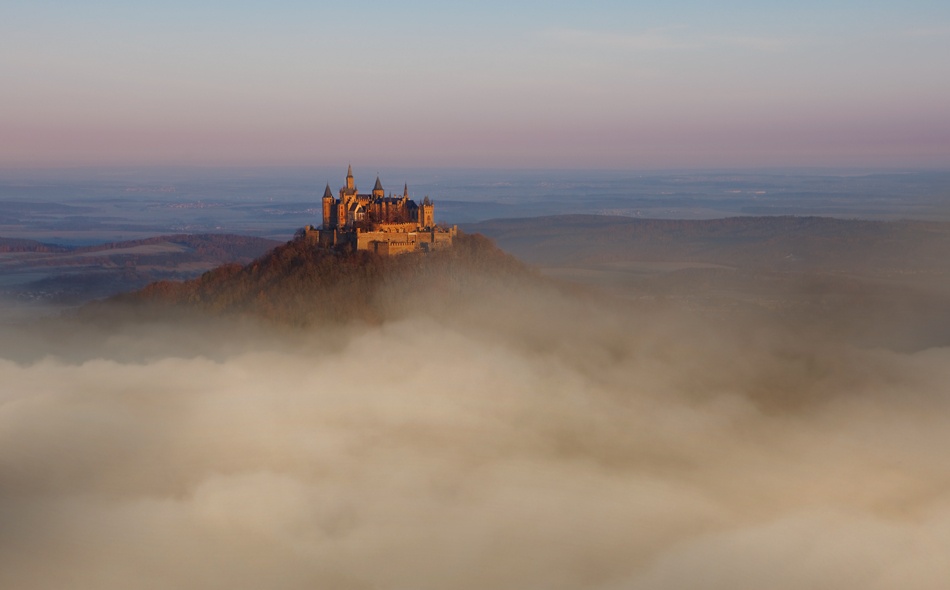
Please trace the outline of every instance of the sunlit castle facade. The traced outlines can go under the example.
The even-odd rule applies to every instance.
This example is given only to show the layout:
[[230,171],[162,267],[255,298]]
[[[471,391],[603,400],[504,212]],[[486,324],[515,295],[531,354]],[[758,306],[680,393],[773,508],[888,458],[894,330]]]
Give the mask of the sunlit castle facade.
[[434,225],[434,205],[427,195],[420,206],[409,198],[408,185],[404,185],[402,197],[386,196],[378,175],[373,190],[368,194],[361,194],[357,189],[351,165],[348,170],[344,187],[339,189],[339,198],[334,197],[328,182],[322,200],[322,224],[320,228],[307,227],[306,235],[325,247],[343,246],[388,255],[417,251],[426,251],[450,245],[458,228],[444,229]]

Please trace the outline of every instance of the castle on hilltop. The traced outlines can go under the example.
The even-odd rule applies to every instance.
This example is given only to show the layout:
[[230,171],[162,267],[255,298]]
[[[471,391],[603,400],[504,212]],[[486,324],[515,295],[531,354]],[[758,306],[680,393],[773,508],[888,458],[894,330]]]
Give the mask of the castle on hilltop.
[[308,225],[305,231],[308,239],[314,240],[324,247],[349,247],[355,250],[366,250],[385,255],[390,255],[418,251],[427,251],[451,245],[453,239],[457,234],[457,228],[443,229],[434,224],[434,205],[427,195],[420,205],[409,198],[407,183],[401,197],[386,196],[378,175],[371,194],[362,194],[357,191],[351,165],[349,166],[344,187],[339,190],[339,198],[335,198],[328,182],[322,200],[323,223],[318,229]]

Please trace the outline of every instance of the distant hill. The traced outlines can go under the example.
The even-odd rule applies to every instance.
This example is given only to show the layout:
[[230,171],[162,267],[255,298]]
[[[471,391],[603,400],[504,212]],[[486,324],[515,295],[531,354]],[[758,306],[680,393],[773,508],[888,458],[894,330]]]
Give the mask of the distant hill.
[[354,320],[374,322],[398,316],[415,306],[444,306],[476,289],[504,280],[537,280],[537,276],[518,260],[500,250],[488,239],[479,235],[460,235],[451,247],[426,254],[416,253],[392,257],[383,257],[364,251],[346,253],[317,247],[306,240],[298,238],[276,248],[246,265],[234,264],[222,265],[190,281],[163,281],[151,284],[138,291],[116,296],[101,304],[89,306],[86,313],[99,313],[113,309],[133,309],[137,312],[194,311],[213,314],[246,314],[285,324],[305,326]]
[[37,241],[27,239],[13,238],[6,238],[0,237],[0,253],[23,252],[64,252],[70,250],[67,247],[44,243]]
[[257,237],[229,234],[162,235],[147,239],[80,247],[57,246],[29,240],[0,238],[0,294],[19,300],[33,300],[65,304],[73,304],[138,288],[155,281],[165,279],[188,279],[217,266],[229,262],[246,263],[274,247],[281,242]]
[[672,220],[590,215],[565,215],[533,218],[492,220],[465,226],[465,230],[480,232],[496,240],[501,247],[528,262],[544,266],[585,265],[633,261],[701,263],[756,270],[819,270],[885,274],[904,273],[910,266],[917,272],[950,272],[950,223],[913,221],[873,221],[815,217],[740,217],[706,220]]
[[805,217],[754,217],[699,221],[681,221],[582,216],[489,221],[471,225],[496,237],[504,249],[541,267],[540,272],[530,268],[480,234],[464,234],[451,249],[427,254],[384,258],[365,252],[345,254],[316,248],[299,239],[283,244],[247,264],[225,264],[188,281],[163,281],[84,309],[87,315],[131,310],[133,318],[195,312],[202,316],[247,315],[286,325],[307,326],[338,324],[354,320],[373,323],[404,317],[410,309],[426,309],[450,317],[476,296],[484,309],[530,306],[539,299],[523,294],[556,278],[559,292],[583,297],[591,305],[646,310],[677,309],[733,324],[780,323],[827,337],[845,338],[870,345],[912,349],[950,344],[950,224],[917,222],[874,222]]
[[215,260],[223,258],[228,258],[234,260],[259,256],[262,248],[271,248],[281,242],[258,237],[232,234],[176,234],[145,239],[112,243],[76,248],[73,252],[85,254],[105,253],[146,246],[169,244],[175,244],[187,248],[189,256],[197,260]]

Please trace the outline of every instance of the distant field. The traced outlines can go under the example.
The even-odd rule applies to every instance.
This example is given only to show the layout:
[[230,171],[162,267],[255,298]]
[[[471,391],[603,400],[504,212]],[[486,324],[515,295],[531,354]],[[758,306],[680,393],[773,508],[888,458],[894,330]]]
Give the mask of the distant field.
[[735,270],[736,267],[714,264],[691,262],[645,262],[617,262],[585,266],[544,266],[541,270],[545,276],[573,282],[577,282],[605,288],[625,290],[635,293],[637,288],[644,279],[655,276],[691,269],[718,269]]
[[462,226],[468,231],[480,232],[494,239],[505,249],[527,261],[542,266],[640,265],[697,264],[765,270],[821,270],[883,275],[911,271],[924,271],[942,275],[950,271],[950,262],[945,254],[950,251],[950,223],[914,221],[875,221],[793,216],[724,218],[715,220],[671,220],[583,215],[569,215],[514,219],[500,219]]
[[[125,247],[109,248],[108,253],[110,257],[126,255],[145,255],[152,256],[162,254],[177,254],[191,251],[192,250],[183,244],[167,243],[139,245]],[[89,255],[87,252],[75,252],[58,256],[61,259],[65,260],[70,258],[85,257]]]

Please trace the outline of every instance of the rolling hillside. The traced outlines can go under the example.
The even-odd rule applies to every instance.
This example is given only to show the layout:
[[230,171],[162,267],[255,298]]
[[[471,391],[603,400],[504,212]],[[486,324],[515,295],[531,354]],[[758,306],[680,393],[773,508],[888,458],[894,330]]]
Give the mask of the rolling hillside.
[[9,299],[64,304],[74,304],[141,287],[151,282],[164,279],[187,279],[222,264],[232,262],[248,262],[277,245],[277,241],[254,237],[226,234],[201,234],[161,236],[147,239],[80,247],[63,247],[30,240],[0,238],[0,294]]

